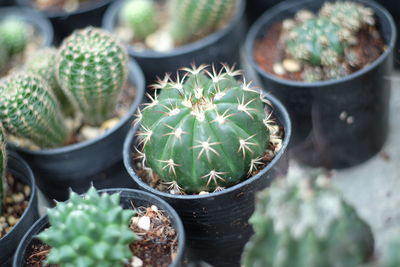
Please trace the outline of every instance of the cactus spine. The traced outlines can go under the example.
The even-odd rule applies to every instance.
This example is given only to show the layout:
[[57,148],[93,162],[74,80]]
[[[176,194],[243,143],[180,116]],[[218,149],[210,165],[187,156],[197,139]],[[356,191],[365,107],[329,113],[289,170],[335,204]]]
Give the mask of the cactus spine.
[[0,26],[0,38],[3,40],[7,50],[10,55],[18,53],[23,51],[27,44],[28,40],[28,25],[20,19],[15,17],[10,16],[1,21]]
[[63,145],[68,137],[68,132],[62,116],[58,102],[48,85],[41,77],[31,73],[18,73],[0,80],[0,118],[6,131],[17,136],[25,138],[30,140],[43,148],[49,148]]
[[354,209],[342,199],[338,192],[330,187],[329,182],[326,177],[316,175],[311,177],[299,172],[295,175],[289,175],[286,180],[278,180],[271,186],[258,195],[255,211],[250,220],[255,232],[246,246],[241,260],[245,267],[267,266],[277,266],[286,267],[297,266],[318,267],[322,266],[331,267],[344,266],[355,267],[367,260],[373,252],[373,237],[369,226],[359,217]]
[[183,44],[191,41],[196,38],[209,34],[215,30],[221,23],[230,18],[234,11],[238,0],[171,0],[169,4],[170,5],[171,19],[170,31],[176,43]]
[[38,235],[39,239],[49,245],[51,249],[47,259],[47,264],[57,264],[61,266],[82,266],[89,267],[102,266],[107,267],[122,266],[132,258],[132,253],[128,245],[138,238],[133,231],[129,229],[129,221],[134,214],[134,210],[123,210],[120,204],[120,194],[115,194],[111,195],[105,194],[99,195],[92,186],[83,198],[75,193],[71,192],[69,200],[65,203],[59,202],[56,207],[48,211],[49,222],[51,226],[46,230]]
[[175,81],[171,81],[168,76],[153,87],[161,90],[160,94],[139,113],[139,118],[141,126],[138,136],[143,149],[141,156],[152,170],[157,173],[164,182],[174,184],[182,188],[186,192],[210,191],[238,183],[246,174],[261,158],[269,142],[269,131],[263,121],[267,116],[259,93],[251,88],[249,84],[244,81],[240,83],[234,78],[241,73],[225,66],[218,73],[213,66],[212,71],[207,70],[207,66],[202,65],[197,68],[193,65],[191,69],[184,68],[185,74]]
[[6,151],[6,147],[4,133],[1,124],[0,125],[0,216],[2,212],[3,200],[5,196],[5,180],[6,162],[7,158]]
[[120,92],[127,78],[127,54],[125,50],[116,40],[112,35],[100,29],[89,27],[82,30],[76,31],[61,44],[57,58],[57,66],[56,75],[60,85],[72,104],[76,105],[80,110],[83,115],[84,120],[89,124],[94,125],[99,125],[105,120],[111,117],[115,109]]

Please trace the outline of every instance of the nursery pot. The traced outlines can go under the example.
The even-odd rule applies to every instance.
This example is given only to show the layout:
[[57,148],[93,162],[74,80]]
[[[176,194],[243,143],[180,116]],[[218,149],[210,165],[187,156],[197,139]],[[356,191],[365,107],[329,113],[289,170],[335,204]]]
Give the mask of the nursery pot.
[[[176,73],[177,70],[183,67],[189,67],[191,63],[195,63],[196,65],[218,63],[239,64],[240,60],[240,45],[243,38],[244,24],[245,0],[239,0],[236,11],[231,20],[224,28],[192,43],[178,47],[168,52],[158,52],[150,50],[140,51],[131,46],[128,46],[128,52],[130,56],[136,60],[141,67],[145,75],[147,85],[155,83],[155,77],[163,78],[166,73]],[[118,22],[118,15],[125,0],[119,0],[111,5],[104,16],[102,25],[107,31],[113,32]]]
[[[137,208],[139,206],[149,207],[152,205],[156,205],[159,210],[164,210],[171,220],[172,224],[176,230],[178,235],[178,248],[174,262],[169,267],[177,267],[182,266],[185,246],[185,232],[180,218],[173,208],[163,200],[158,197],[142,191],[122,188],[112,188],[114,189],[99,190],[99,192],[104,192],[109,194],[120,193],[120,198],[121,204],[124,209],[128,209],[132,207],[133,202]],[[48,216],[46,215],[39,219],[28,231],[20,242],[13,259],[13,266],[24,266],[24,260],[29,254],[29,249],[31,245],[40,243],[40,241],[35,238],[39,233],[49,227]]]
[[141,102],[144,94],[144,78],[140,69],[136,63],[132,61],[129,64],[128,80],[133,84],[136,89],[136,95],[131,105],[129,110],[112,129],[110,129],[100,136],[92,139],[75,144],[53,149],[35,150],[31,150],[11,144],[10,145],[29,162],[36,176],[38,186],[47,197],[60,201],[67,200],[70,188],[77,193],[85,193],[92,183],[97,189],[117,187],[128,187],[132,186],[132,182],[124,168],[122,158],[122,151],[124,139],[131,125],[134,113]]
[[285,1],[264,14],[251,28],[247,36],[245,46],[245,53],[251,67],[255,69],[264,87],[282,101],[288,110],[292,120],[294,132],[291,144],[294,157],[301,162],[314,166],[323,166],[329,168],[342,168],[352,166],[367,160],[379,152],[385,142],[388,132],[388,124],[390,89],[390,82],[388,78],[391,74],[392,66],[392,54],[396,38],[396,28],[392,18],[386,10],[374,2],[366,0],[355,0],[358,2],[373,9],[378,21],[378,27],[388,47],[381,56],[371,64],[356,72],[340,79],[310,83],[282,79],[264,71],[256,62],[254,56],[255,43],[266,35],[266,31],[274,24],[292,16],[300,9],[308,9],[316,12],[321,6],[321,2],[312,0],[301,0],[299,1]]
[[[66,37],[70,35],[74,30],[82,28],[89,26],[101,26],[101,19],[105,11],[112,0],[90,0],[82,3],[78,9],[72,12],[68,12],[63,9],[57,8],[48,9],[40,11],[45,16],[51,21],[55,30],[55,43],[58,44]],[[26,6],[34,8],[33,0],[15,0],[21,6]]]
[[132,156],[136,142],[135,134],[138,129],[138,125],[129,131],[124,146],[124,160],[125,166],[134,181],[140,189],[150,192],[166,200],[180,215],[186,230],[188,254],[191,260],[202,260],[216,266],[239,266],[241,251],[253,231],[248,220],[254,210],[254,196],[256,192],[267,187],[274,178],[286,172],[287,168],[287,157],[284,157],[291,134],[291,123],[285,109],[277,99],[267,94],[267,98],[272,103],[273,113],[279,125],[283,126],[284,132],[282,147],[271,162],[257,174],[250,178],[224,190],[203,195],[177,195],[161,192],[151,187],[140,179],[136,173]]
[[14,177],[27,185],[31,188],[31,193],[29,201],[27,206],[23,214],[19,219],[16,225],[4,236],[0,240],[0,266],[8,266],[11,264],[12,258],[17,247],[20,241],[25,234],[35,221],[39,218],[38,209],[37,197],[36,192],[35,181],[34,176],[30,168],[24,160],[14,153],[10,152],[8,155],[8,159],[7,172],[11,173]]

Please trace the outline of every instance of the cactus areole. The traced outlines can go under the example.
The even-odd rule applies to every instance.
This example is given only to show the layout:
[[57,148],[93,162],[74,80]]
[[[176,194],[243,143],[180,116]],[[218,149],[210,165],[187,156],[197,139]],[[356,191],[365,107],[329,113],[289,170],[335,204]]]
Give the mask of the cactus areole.
[[234,76],[240,76],[240,72],[226,66],[217,72],[213,66],[209,71],[206,66],[202,66],[183,69],[184,75],[173,81],[167,76],[154,85],[154,89],[160,89],[161,93],[157,95],[139,112],[138,119],[141,123],[141,127],[138,133],[139,140],[140,156],[143,160],[154,172],[158,174],[163,182],[178,186],[188,193],[197,193],[203,191],[210,191],[236,184],[258,165],[268,145],[270,134],[265,120],[268,114],[264,109],[264,102],[259,92],[251,88],[250,84],[245,81],[238,82]]

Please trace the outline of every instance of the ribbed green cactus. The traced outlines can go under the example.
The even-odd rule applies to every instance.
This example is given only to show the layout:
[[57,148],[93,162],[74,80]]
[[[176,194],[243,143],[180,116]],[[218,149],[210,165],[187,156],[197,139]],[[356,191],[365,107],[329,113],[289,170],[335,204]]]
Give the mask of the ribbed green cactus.
[[217,73],[213,66],[211,73],[204,65],[197,68],[192,65],[192,69],[184,68],[185,74],[173,82],[168,77],[154,86],[161,90],[160,94],[139,113],[139,119],[141,123],[141,129],[138,134],[140,142],[143,146],[142,156],[150,168],[161,177],[162,181],[169,182],[178,186],[186,192],[212,191],[219,187],[225,187],[238,183],[246,174],[249,170],[253,170],[260,160],[269,142],[269,131],[263,121],[267,116],[259,92],[255,91],[244,80],[242,84],[234,78],[241,73],[226,66]]
[[113,115],[117,103],[118,97],[127,79],[127,64],[128,56],[125,50],[112,35],[100,29],[89,27],[82,30],[77,30],[61,44],[57,58],[57,65],[56,76],[61,87],[73,105],[80,109],[87,124],[98,125]]
[[5,180],[6,162],[7,158],[6,151],[6,144],[3,129],[0,123],[0,216],[2,212],[3,201],[5,194]]
[[124,210],[120,205],[120,194],[115,194],[111,195],[105,194],[99,195],[93,187],[82,197],[71,191],[69,200],[64,203],[58,202],[55,208],[48,210],[48,214],[50,226],[48,229],[38,235],[39,239],[49,245],[51,249],[47,259],[47,263],[60,265],[61,267],[76,266],[94,267],[99,266],[107,267],[122,266],[132,258],[132,253],[128,245],[138,238],[129,227],[130,218],[134,215],[134,210]]
[[198,38],[211,33],[219,26],[231,17],[234,11],[238,1],[236,0],[169,0],[169,6],[171,14],[171,20],[170,31],[176,43],[183,44],[191,41],[196,38]]
[[0,37],[3,41],[9,54],[15,54],[23,51],[27,44],[28,40],[28,27],[27,23],[23,21],[19,18],[10,16],[6,18],[0,22]]
[[359,217],[354,209],[344,201],[338,192],[330,187],[328,179],[322,176],[308,176],[300,172],[295,175],[289,175],[286,180],[278,180],[270,187],[259,194],[256,203],[256,209],[250,220],[255,233],[247,244],[242,257],[242,262],[245,267],[274,266],[287,267],[300,266],[315,267],[336,267],[340,266],[355,267],[369,259],[373,252],[373,237],[369,226]]
[[64,119],[60,111],[59,104],[48,84],[39,76],[31,73],[18,73],[0,80],[0,119],[6,131],[17,136],[25,138],[30,140],[43,148],[49,148],[63,145],[68,137],[68,131],[64,123]]
[[119,18],[121,22],[129,27],[133,30],[135,39],[140,40],[144,40],[147,36],[156,31],[158,27],[156,17],[157,19],[157,15],[155,5],[152,0],[130,0],[125,2],[121,9],[120,13]]
[[67,98],[62,90],[58,84],[56,77],[56,61],[57,49],[53,48],[45,48],[36,52],[27,60],[26,65],[26,70],[39,75],[48,83],[56,96],[58,100],[61,105],[62,110],[64,114],[73,115],[73,109]]

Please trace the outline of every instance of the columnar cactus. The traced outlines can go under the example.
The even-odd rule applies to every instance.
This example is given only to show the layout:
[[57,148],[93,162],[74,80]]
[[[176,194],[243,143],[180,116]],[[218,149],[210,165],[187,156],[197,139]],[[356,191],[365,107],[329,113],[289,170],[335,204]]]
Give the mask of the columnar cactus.
[[124,24],[128,26],[133,30],[135,39],[144,40],[147,36],[156,31],[158,27],[156,19],[157,15],[156,13],[155,4],[150,0],[129,0],[122,6],[120,14],[120,21]]
[[6,162],[7,158],[6,151],[4,133],[1,124],[0,125],[0,216],[2,212],[3,201],[5,194],[5,180]]
[[311,177],[300,172],[295,175],[289,175],[286,180],[278,180],[269,188],[260,193],[257,198],[256,209],[250,220],[255,232],[246,246],[241,260],[245,267],[272,266],[290,267],[295,266],[320,267],[333,267],[342,266],[355,267],[369,259],[373,251],[373,236],[369,227],[357,214],[353,207],[346,203],[337,191],[331,188],[329,182],[326,177],[316,175]]
[[14,135],[28,139],[35,143],[43,148],[49,148],[63,145],[68,137],[68,131],[64,123],[64,119],[60,111],[59,103],[53,93],[49,86],[41,77],[31,73],[18,73],[0,80],[0,119],[6,131]]
[[184,69],[185,74],[175,81],[171,81],[168,76],[162,81],[155,85],[155,89],[161,89],[160,94],[139,113],[138,121],[142,121],[138,135],[143,151],[141,156],[152,170],[159,175],[162,181],[178,186],[186,192],[210,191],[238,183],[247,173],[252,171],[259,164],[269,142],[269,131],[263,121],[266,117],[266,112],[259,93],[251,88],[249,84],[244,81],[240,84],[235,78],[240,72],[226,66],[218,72],[213,67],[211,71],[207,70],[207,66],[202,65],[197,68],[194,66]]
[[38,235],[39,239],[49,245],[51,249],[47,259],[47,264],[57,264],[61,266],[83,266],[88,267],[103,266],[107,267],[122,266],[132,258],[132,253],[128,245],[138,238],[129,227],[130,218],[134,215],[134,210],[124,210],[120,205],[120,194],[115,194],[111,195],[105,194],[99,195],[93,187],[82,197],[75,193],[71,192],[69,200],[66,203],[58,202],[55,208],[48,210],[48,214],[50,226],[48,229]]
[[169,4],[172,16],[171,19],[170,31],[176,43],[181,44],[187,43],[193,39],[206,35],[214,31],[215,29],[232,16],[238,1],[236,0],[171,0]]
[[27,60],[26,65],[26,70],[39,75],[48,83],[56,96],[60,104],[64,114],[71,114],[72,108],[67,98],[62,90],[58,84],[56,76],[56,61],[57,49],[53,48],[45,48],[36,52]]
[[69,99],[71,103],[79,108],[85,121],[89,124],[94,125],[98,125],[112,116],[117,103],[118,97],[127,78],[127,63],[128,57],[125,50],[112,35],[100,29],[89,27],[82,30],[76,31],[61,44],[57,58],[57,65],[56,76],[61,87]]
[[0,23],[0,37],[3,41],[9,54],[15,54],[20,52],[24,50],[28,41],[28,27],[27,23],[23,21],[19,18],[13,17],[7,17],[2,21]]

